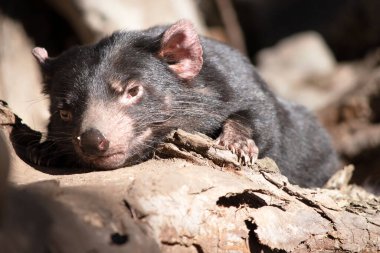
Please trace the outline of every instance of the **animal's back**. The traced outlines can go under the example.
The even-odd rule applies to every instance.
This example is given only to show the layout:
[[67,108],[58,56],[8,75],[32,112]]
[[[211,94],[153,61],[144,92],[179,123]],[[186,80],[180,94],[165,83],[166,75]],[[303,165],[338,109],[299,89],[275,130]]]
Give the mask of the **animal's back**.
[[47,143],[41,145],[40,154],[47,154],[47,149],[54,149],[54,154],[62,154],[81,166],[88,166],[101,169],[110,169],[138,163],[147,159],[151,156],[157,144],[163,141],[165,135],[175,128],[201,132],[215,138],[217,143],[224,146],[234,152],[246,163],[252,163],[258,158],[266,156],[273,158],[290,181],[304,186],[321,186],[333,172],[336,158],[327,135],[314,118],[303,108],[278,99],[268,88],[247,58],[227,45],[199,36],[190,22],[182,20],[170,26],[157,27],[142,31],[125,31],[117,32],[95,44],[73,48],[55,58],[48,57],[46,50],[39,48],[34,49],[33,53],[39,62],[44,73],[45,83],[44,92],[50,96],[51,102],[50,110],[51,114]]
[[221,43],[206,39],[203,44],[206,54],[212,54],[211,62],[219,67],[225,75],[228,85],[234,89],[234,96],[231,100],[233,110],[249,110],[253,116],[250,120],[250,125],[253,129],[253,138],[259,149],[259,157],[267,156],[274,159],[282,172],[293,182],[303,186],[322,186],[338,168],[339,164],[336,152],[332,146],[329,135],[309,110],[303,106],[289,102],[275,96],[270,90],[267,85],[247,59],[235,50]]

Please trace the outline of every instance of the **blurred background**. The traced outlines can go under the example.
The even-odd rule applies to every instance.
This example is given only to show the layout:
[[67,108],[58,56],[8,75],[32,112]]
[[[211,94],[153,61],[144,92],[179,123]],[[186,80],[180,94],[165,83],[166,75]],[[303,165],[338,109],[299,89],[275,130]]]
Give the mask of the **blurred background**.
[[75,45],[94,42],[118,29],[141,29],[156,25],[172,23],[181,18],[186,18],[193,22],[200,33],[229,44],[248,56],[272,89],[281,96],[304,105],[314,112],[329,131],[336,147],[344,163],[353,163],[356,167],[352,181],[380,194],[380,4],[378,0],[179,0],[0,0],[0,99],[6,100],[14,111],[28,124],[37,130],[44,131],[48,117],[48,99],[41,94],[41,78],[37,64],[30,52],[33,47],[38,46],[46,48],[51,56],[55,56],[64,50]]

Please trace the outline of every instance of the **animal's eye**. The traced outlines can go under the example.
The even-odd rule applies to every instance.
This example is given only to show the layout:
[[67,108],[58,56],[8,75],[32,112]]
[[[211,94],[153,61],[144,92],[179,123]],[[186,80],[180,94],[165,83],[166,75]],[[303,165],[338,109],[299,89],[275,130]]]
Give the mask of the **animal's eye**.
[[123,94],[119,97],[119,101],[122,103],[126,105],[131,105],[139,103],[141,101],[143,93],[144,93],[144,89],[142,85],[136,82],[131,82],[125,90]]
[[141,91],[141,86],[138,85],[133,87],[132,86],[129,90],[128,88],[128,92],[127,90],[128,94],[131,98],[136,96],[139,95],[140,89]]
[[59,110],[60,116],[62,120],[67,122],[72,120],[72,113],[70,111],[66,110]]

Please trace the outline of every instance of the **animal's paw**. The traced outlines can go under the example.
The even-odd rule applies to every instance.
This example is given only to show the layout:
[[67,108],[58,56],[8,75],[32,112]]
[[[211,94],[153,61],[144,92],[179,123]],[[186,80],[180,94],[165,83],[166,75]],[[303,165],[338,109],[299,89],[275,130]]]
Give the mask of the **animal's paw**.
[[50,166],[51,161],[50,157],[52,152],[48,149],[53,145],[51,143],[47,142],[37,144],[28,146],[26,150],[27,156],[28,161],[35,165],[40,166]]
[[238,156],[238,159],[241,164],[246,165],[250,165],[254,164],[258,157],[259,152],[258,148],[253,140],[239,135],[229,136],[223,134],[216,139],[216,144],[222,146],[231,151]]
[[28,147],[27,150],[27,158],[32,164],[40,166],[42,163],[43,165],[43,161],[41,153],[38,147]]

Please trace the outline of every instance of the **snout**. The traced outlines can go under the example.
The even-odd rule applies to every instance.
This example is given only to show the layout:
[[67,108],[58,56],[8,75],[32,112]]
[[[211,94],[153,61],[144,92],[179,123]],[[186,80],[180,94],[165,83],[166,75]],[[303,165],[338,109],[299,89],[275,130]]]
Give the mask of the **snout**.
[[85,131],[80,135],[77,138],[78,144],[83,153],[87,155],[91,155],[98,156],[104,154],[109,148],[110,142],[99,130],[94,128],[90,128]]

